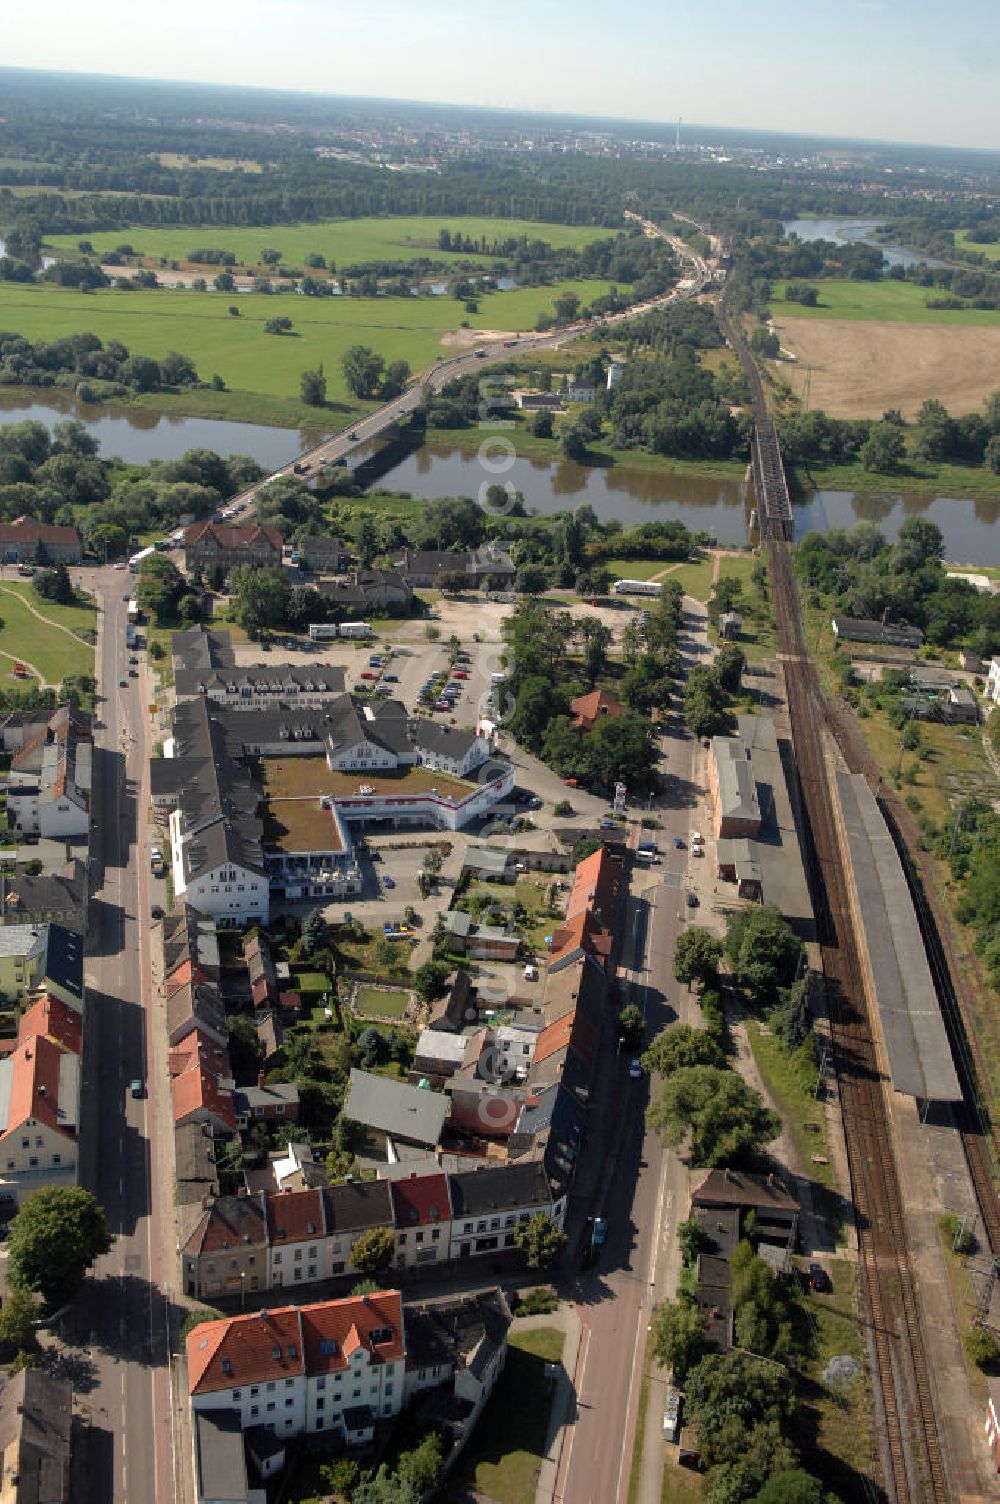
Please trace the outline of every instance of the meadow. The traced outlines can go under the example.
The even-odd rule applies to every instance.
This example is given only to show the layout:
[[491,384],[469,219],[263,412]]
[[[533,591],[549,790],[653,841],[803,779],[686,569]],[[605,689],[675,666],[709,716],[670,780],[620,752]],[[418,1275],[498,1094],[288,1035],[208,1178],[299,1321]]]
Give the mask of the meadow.
[[[133,352],[160,358],[172,349],[191,357],[203,382],[218,374],[230,390],[225,393],[185,392],[173,400],[151,393],[144,404],[176,411],[212,412],[215,416],[281,422],[323,422],[320,410],[303,408],[299,396],[300,372],[323,365],[328,380],[328,401],[357,412],[363,406],[350,397],[341,372],[341,358],[349,346],[360,343],[372,347],[388,362],[405,358],[416,373],[450,352],[444,337],[455,334],[464,318],[472,328],[526,332],[561,292],[574,291],[584,302],[608,292],[610,284],[600,280],[584,280],[490,294],[481,298],[477,314],[466,314],[461,303],[446,297],[356,299],[344,297],[308,298],[294,294],[233,296],[176,289],[137,292],[106,289],[86,294],[45,284],[23,285],[0,282],[0,328],[15,330],[31,340],[51,340],[90,330],[103,340],[118,339]],[[292,319],[293,333],[283,336],[264,334],[264,323],[278,315]],[[264,413],[248,397],[279,399],[289,406]],[[240,308],[237,318],[228,313],[230,305]]]
[[[112,231],[91,233],[86,237],[100,256],[126,243],[144,257],[188,262],[191,251],[208,248],[232,251],[244,267],[255,267],[264,248],[278,249],[287,264],[301,267],[306,256],[314,252],[339,266],[374,260],[410,260],[429,255],[449,263],[469,259],[488,267],[492,257],[454,255],[438,251],[438,234],[443,227],[474,238],[523,236],[543,240],[555,248],[578,247],[615,234],[615,230],[598,226],[572,226],[512,219],[434,216],[339,219],[252,228],[220,226],[164,227],[134,226]],[[51,236],[45,245],[63,253],[76,252],[81,235],[70,234]]]
[[873,282],[846,280],[823,280],[813,283],[819,291],[819,305],[813,308],[784,300],[784,282],[776,282],[770,308],[775,318],[889,321],[946,324],[1000,328],[1000,312],[980,309],[950,310],[927,308],[927,300],[947,295],[940,289],[922,288],[912,283],[889,280]]
[[94,649],[72,633],[94,628],[95,616],[94,608],[88,605],[62,607],[41,599],[28,586],[5,580],[0,588],[0,653],[0,680],[11,684],[9,659],[20,659],[36,668],[47,684],[60,684],[65,677],[93,674]]
[[1000,261],[1000,243],[977,243],[969,232],[964,230],[957,230],[955,234],[955,244],[957,248],[972,251],[982,255],[989,261]]

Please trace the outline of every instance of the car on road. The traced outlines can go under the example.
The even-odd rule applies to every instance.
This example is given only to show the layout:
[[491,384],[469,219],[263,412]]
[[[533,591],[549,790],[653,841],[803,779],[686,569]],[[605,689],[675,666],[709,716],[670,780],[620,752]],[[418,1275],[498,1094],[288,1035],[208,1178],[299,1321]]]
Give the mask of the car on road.
[[683,838],[679,837],[674,837],[674,847],[679,850],[683,850],[686,849],[686,844]]
[[567,778],[563,780],[565,786],[573,788],[579,788],[579,781],[575,778]]
[[144,1084],[142,1078],[134,1078],[130,1083],[130,1095],[135,1099],[141,1099],[144,1094]]
[[690,839],[692,845],[695,846],[703,844],[704,840],[703,834],[696,830],[691,832]]
[[593,1224],[592,1243],[595,1248],[603,1246],[607,1238],[608,1226],[608,1222],[606,1217],[595,1217]]
[[395,684],[399,682],[398,675],[387,673],[383,675],[384,682]]
[[120,677],[118,683],[120,688],[128,688],[127,680],[125,677]]
[[439,712],[447,711],[451,709],[452,705],[450,701],[441,697],[434,703],[434,709]]
[[832,1283],[829,1275],[824,1267],[816,1262],[810,1262],[808,1269],[808,1282],[811,1289],[816,1292],[823,1293],[828,1293],[832,1291]]
[[151,909],[151,916],[152,920],[157,921],[162,920],[164,916],[164,909],[159,905],[153,905]]
[[542,808],[543,801],[537,796],[532,796],[528,802],[530,809],[537,810]]
[[630,1079],[635,1080],[641,1079],[643,1075],[643,1069],[641,1063],[638,1059],[633,1059],[630,1064],[629,1069],[629,1075]]
[[370,670],[363,670],[360,675],[360,678],[367,680],[374,680],[378,678],[377,672]]
[[120,560],[115,562],[113,568],[116,570],[123,570],[126,568],[126,564],[124,560]]
[[393,878],[388,874],[383,874],[382,878],[382,882],[385,889],[391,890],[395,888],[395,883]]
[[458,669],[452,672],[452,679],[455,681],[467,681],[469,677],[468,671]]
[[356,431],[351,431],[348,436],[351,441],[358,441],[358,435]]
[[690,891],[686,892],[686,903],[688,908],[695,908],[699,906],[699,900],[696,894]]

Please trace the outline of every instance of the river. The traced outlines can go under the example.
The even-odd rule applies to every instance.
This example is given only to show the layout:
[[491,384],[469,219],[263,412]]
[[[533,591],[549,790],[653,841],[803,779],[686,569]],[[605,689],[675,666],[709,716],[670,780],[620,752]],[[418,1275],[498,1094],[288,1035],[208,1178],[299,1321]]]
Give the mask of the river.
[[[679,519],[693,530],[708,532],[725,545],[746,541],[745,491],[741,481],[626,467],[587,467],[570,462],[519,458],[501,476],[487,471],[477,455],[446,445],[431,444],[406,457],[383,477],[380,485],[427,499],[448,495],[479,496],[481,486],[503,479],[522,492],[527,509],[545,515],[588,503],[602,522],[616,518],[626,525],[657,519]],[[0,425],[32,417],[50,428],[64,417],[77,417],[99,441],[103,456],[115,454],[136,463],[177,457],[190,448],[203,447],[225,454],[249,455],[270,471],[323,438],[323,431],[291,430],[196,417],[170,416],[146,409],[83,404],[67,393],[0,389]],[[886,494],[820,490],[796,505],[796,534],[852,525],[861,520],[875,521],[891,540],[907,516],[927,517],[942,527],[948,559],[1000,565],[1000,483],[995,497],[953,499],[886,490]]]
[[881,250],[889,266],[900,265],[905,268],[921,263],[934,267],[944,267],[947,263],[909,247],[884,244],[873,235],[881,221],[850,219],[809,219],[782,221],[784,235],[796,234],[801,241],[829,240],[861,243]]

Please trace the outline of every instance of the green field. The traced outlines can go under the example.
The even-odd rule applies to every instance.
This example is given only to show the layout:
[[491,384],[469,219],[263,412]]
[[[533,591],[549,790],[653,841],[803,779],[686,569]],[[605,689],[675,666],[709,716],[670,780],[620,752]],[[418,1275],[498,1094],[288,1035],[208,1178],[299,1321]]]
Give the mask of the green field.
[[926,289],[911,283],[892,280],[875,282],[844,280],[823,280],[813,284],[819,289],[819,305],[814,308],[783,300],[784,282],[776,282],[770,308],[774,317],[932,323],[1000,327],[1000,311],[974,309],[938,310],[926,307],[927,299],[947,295],[943,289]]
[[606,567],[614,578],[624,578],[636,580],[649,580],[660,575],[664,570],[669,569],[673,561],[658,559],[611,559],[606,561]]
[[523,236],[543,240],[555,248],[576,248],[614,235],[616,230],[597,226],[580,227],[511,219],[435,216],[343,219],[265,227],[196,226],[188,228],[136,226],[115,231],[51,236],[45,245],[61,252],[76,252],[79,240],[86,237],[100,256],[126,243],[144,257],[186,262],[192,250],[213,249],[232,251],[244,267],[257,266],[263,248],[280,249],[285,263],[299,268],[308,254],[317,253],[339,266],[374,260],[410,260],[428,255],[448,263],[474,259],[487,268],[492,258],[438,251],[439,230],[447,228],[473,238]]
[[386,1018],[402,1018],[405,1014],[409,1001],[409,995],[401,991],[392,991],[370,986],[362,986],[359,990],[356,1002],[357,1012],[367,1017]]
[[[61,628],[94,628],[94,608],[54,606],[29,594],[30,587],[5,581],[0,588],[0,652],[12,658],[18,658],[35,667],[48,684],[59,684],[66,677],[93,674],[95,649]],[[5,659],[0,658],[0,680],[8,682],[10,667]],[[41,621],[28,610],[27,600],[48,620]]]
[[714,561],[711,556],[673,567],[668,564],[664,566],[669,572],[662,575],[662,582],[675,582],[681,585],[683,592],[694,599],[704,602],[708,600],[712,585]]
[[[349,346],[360,343],[373,348],[388,361],[405,358],[416,372],[453,351],[441,341],[465,319],[475,328],[527,331],[561,292],[574,291],[584,302],[609,292],[609,282],[586,279],[483,296],[478,314],[464,314],[462,305],[448,297],[402,299],[304,298],[293,294],[240,297],[240,317],[229,316],[230,296],[178,290],[135,292],[108,289],[87,295],[41,283],[30,287],[0,282],[0,328],[15,330],[31,340],[52,340],[84,331],[123,342],[131,351],[160,358],[173,349],[192,358],[203,381],[218,373],[231,390],[225,393],[183,393],[171,402],[151,393],[147,405],[183,410],[204,396],[217,416],[259,417],[240,410],[248,394],[286,400],[317,426],[323,425],[323,409],[303,409],[298,395],[300,372],[323,364],[328,380],[328,400],[358,409],[341,376],[341,357]],[[292,318],[294,333],[285,337],[264,334],[264,322],[278,315]]]
[[960,230],[955,232],[955,244],[957,248],[972,251],[982,255],[989,261],[1000,261],[1000,243],[984,244],[977,243],[971,236],[969,231]]

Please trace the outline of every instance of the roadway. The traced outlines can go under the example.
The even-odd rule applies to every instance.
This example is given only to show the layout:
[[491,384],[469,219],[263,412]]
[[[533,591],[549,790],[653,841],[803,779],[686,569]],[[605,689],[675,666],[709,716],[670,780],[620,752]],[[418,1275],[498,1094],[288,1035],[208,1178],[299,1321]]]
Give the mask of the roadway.
[[[591,1143],[590,1153],[606,1153],[595,1211],[608,1218],[608,1237],[595,1268],[580,1277],[572,1297],[583,1326],[574,1382],[575,1404],[564,1437],[554,1497],[561,1504],[625,1504],[628,1495],[647,1336],[654,1306],[663,1299],[677,1270],[675,1227],[688,1211],[688,1171],[676,1152],[663,1150],[659,1136],[645,1127],[650,1081],[629,1079],[627,1058],[619,1058],[605,1111],[606,1129],[603,1144]],[[647,870],[637,867],[625,918],[619,979],[625,998],[643,1008],[648,1040],[673,1021],[695,1022],[699,1010],[692,996],[673,979],[673,955],[677,936],[699,911],[685,908],[684,887],[706,882],[707,863],[693,863],[686,840],[698,825],[697,744],[677,717],[670,718],[659,764],[666,791],[654,807],[661,828],[653,833],[661,848],[661,865]],[[643,1446],[639,1498],[658,1502],[663,1443]],[[688,622],[683,657],[687,665],[696,661],[701,643]],[[648,1414],[663,1416],[663,1383],[652,1380]],[[674,849],[674,837],[685,839],[684,850]],[[630,845],[641,837],[635,824]]]
[[[131,677],[124,641],[126,575],[107,569],[83,572],[79,583],[95,593],[99,607],[96,662],[97,696],[92,800],[90,925],[86,949],[87,1002],[81,1113],[81,1181],[103,1203],[115,1242],[109,1254],[100,1260],[59,1334],[78,1363],[90,1363],[82,1395],[92,1423],[78,1496],[91,1500],[149,1504],[175,1497],[169,1396],[167,1319],[170,1314],[162,1288],[161,1208],[151,1125],[171,1122],[166,1083],[147,1068],[147,1013],[150,979],[148,896],[137,846],[137,816],[147,780],[141,677]],[[133,1100],[128,1086],[137,1077],[148,1083],[152,1094]]]

